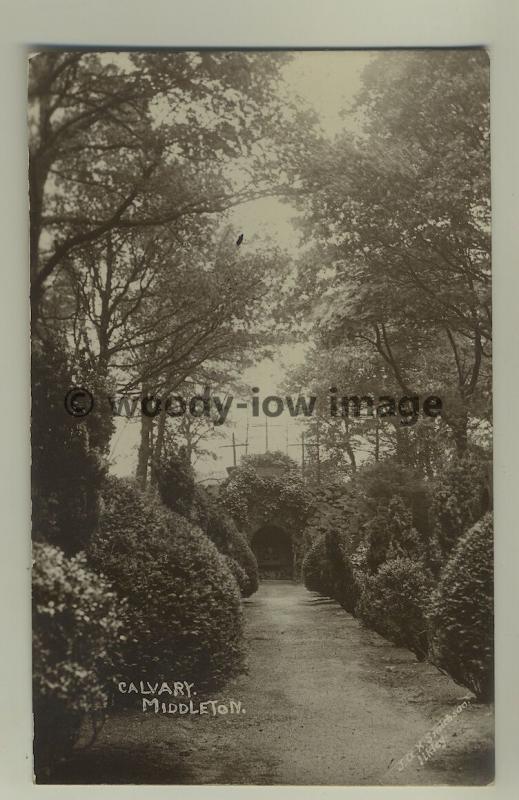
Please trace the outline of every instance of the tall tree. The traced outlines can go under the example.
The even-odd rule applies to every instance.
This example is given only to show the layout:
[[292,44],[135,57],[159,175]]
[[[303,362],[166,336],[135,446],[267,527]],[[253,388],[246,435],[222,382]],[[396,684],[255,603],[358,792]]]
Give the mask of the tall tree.
[[[451,428],[458,452],[465,451],[471,418],[489,419],[491,322],[490,287],[490,201],[488,87],[488,59],[483,50],[468,51],[396,52],[379,55],[366,69],[357,107],[364,125],[360,136],[342,136],[334,142],[317,141],[303,181],[304,191],[298,190],[299,201],[305,212],[306,235],[318,240],[313,260],[307,255],[301,265],[299,289],[305,297],[320,297],[315,310],[320,326],[337,339],[368,343],[405,394],[433,391],[446,397],[444,418]],[[316,257],[325,268],[315,270]]]
[[72,257],[82,248],[105,240],[107,234],[173,225],[184,218],[223,210],[233,204],[271,190],[275,170],[267,144],[289,127],[291,113],[274,89],[284,58],[283,54],[186,52],[133,54],[49,51],[33,56],[30,67],[30,149],[31,293],[35,328],[44,313],[44,293],[60,270],[66,269]]

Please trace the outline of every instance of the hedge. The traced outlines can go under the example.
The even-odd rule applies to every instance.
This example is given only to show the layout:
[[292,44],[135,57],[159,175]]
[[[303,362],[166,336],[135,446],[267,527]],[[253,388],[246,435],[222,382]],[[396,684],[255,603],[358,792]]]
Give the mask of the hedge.
[[162,501],[167,508],[188,518],[195,498],[195,480],[194,471],[189,461],[183,452],[177,454],[171,454],[162,458],[158,467],[154,469],[154,474]]
[[375,575],[367,575],[364,580],[362,593],[355,611],[363,623],[397,645],[409,648],[421,660],[425,659],[428,653],[427,619],[426,614],[432,588],[432,579],[428,574],[422,563],[409,558],[399,556],[384,563]]
[[239,583],[242,595],[247,598],[257,591],[259,584],[259,576],[257,560],[244,535],[238,529],[230,516],[217,508],[212,508],[207,523],[207,535],[219,550],[221,552],[236,562],[245,576],[245,580]]
[[491,512],[487,514],[460,538],[441,574],[437,592],[432,605],[430,617],[432,632],[432,659],[458,682],[468,687],[483,701],[490,701],[493,696],[493,528]]
[[[106,473],[101,451],[93,446],[94,441],[109,437],[106,420],[108,416],[108,427],[113,424],[110,415],[100,413],[97,408],[85,418],[77,418],[65,412],[64,399],[72,385],[88,385],[94,393],[97,388],[83,381],[83,374],[74,376],[68,357],[55,341],[50,340],[43,351],[41,345],[35,345],[32,352],[31,464],[32,492],[33,541],[45,541],[62,549],[70,557],[86,548],[99,518],[98,495]],[[98,395],[107,390],[99,388]]]
[[59,547],[36,542],[33,546],[33,671],[34,737],[35,772],[40,779],[59,758],[68,755],[78,737],[82,719],[89,714],[97,724],[101,719],[108,704],[111,687],[120,665],[119,656],[122,646],[124,607],[105,578],[92,572],[87,565],[85,555],[81,554],[68,558]]
[[128,674],[155,678],[177,676],[203,686],[217,686],[240,671],[243,661],[241,601],[236,581],[223,557],[200,529],[181,516],[168,511],[151,492],[143,493],[132,481],[110,478],[103,494],[103,508],[100,526],[90,549],[91,562],[109,577],[119,593],[128,603],[128,638],[125,650],[125,662]]
[[328,572],[328,564],[326,556],[325,534],[322,534],[317,537],[304,557],[302,567],[302,574],[305,587],[310,591],[314,591],[327,596],[331,587]]
[[302,566],[303,581],[307,589],[335,599],[349,612],[353,612],[359,595],[359,590],[352,566],[346,554],[341,546],[340,536],[333,530],[318,536],[304,558]]

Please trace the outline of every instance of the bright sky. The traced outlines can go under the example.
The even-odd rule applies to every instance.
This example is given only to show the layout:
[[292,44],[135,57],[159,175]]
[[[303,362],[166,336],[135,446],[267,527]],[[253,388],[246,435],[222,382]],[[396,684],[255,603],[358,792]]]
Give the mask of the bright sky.
[[284,68],[286,85],[312,105],[320,117],[321,125],[325,133],[331,137],[345,128],[350,130],[356,127],[353,117],[341,119],[341,111],[348,109],[361,86],[361,71],[373,59],[373,51],[312,51],[296,53],[291,62]]
[[[293,59],[284,69],[285,85],[290,92],[299,95],[318,113],[323,132],[331,138],[344,129],[355,131],[357,123],[353,115],[341,117],[341,111],[347,110],[361,85],[360,76],[363,68],[374,56],[369,51],[314,51],[295,53]],[[286,250],[289,256],[296,257],[299,247],[299,235],[292,222],[297,213],[295,209],[275,198],[263,198],[236,207],[229,211],[224,221],[244,233],[247,241],[257,236],[260,241],[268,237],[276,245]],[[265,417],[252,418],[249,410],[239,410],[235,408],[237,397],[228,415],[229,424],[220,430],[225,434],[204,444],[216,454],[216,459],[206,457],[195,465],[200,479],[221,478],[226,476],[226,467],[233,465],[233,457],[231,444],[233,431],[237,443],[244,443],[247,438],[247,417],[249,418],[248,431],[249,453],[265,452]],[[247,385],[260,387],[262,400],[265,396],[279,394],[287,368],[303,360],[305,350],[300,346],[282,347],[277,354],[275,361],[263,360],[245,373],[242,378]],[[113,439],[111,456],[114,473],[125,475],[134,473],[139,430],[138,422],[120,421]],[[286,451],[287,438],[289,445],[299,441],[300,429],[285,410],[279,417],[268,420],[269,449]],[[293,457],[300,461],[300,447],[290,445],[288,452]],[[243,447],[238,449],[238,458],[244,451]]]

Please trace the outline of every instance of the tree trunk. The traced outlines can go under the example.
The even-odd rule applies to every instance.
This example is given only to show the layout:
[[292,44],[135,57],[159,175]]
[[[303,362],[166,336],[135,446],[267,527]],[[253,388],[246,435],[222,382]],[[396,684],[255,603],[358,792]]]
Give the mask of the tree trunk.
[[375,452],[374,456],[375,458],[375,462],[378,463],[380,459],[380,420],[377,413],[375,417]]
[[[152,440],[153,418],[145,414],[141,413],[141,435],[138,456],[138,460],[136,472],[136,477],[143,490],[146,486],[148,477],[148,470],[152,446]],[[143,386],[142,398],[144,399],[149,393],[149,386]]]
[[465,411],[452,425],[453,434],[454,436],[457,455],[461,458],[465,455],[468,445],[468,415]]
[[346,438],[344,442],[344,447],[349,458],[352,470],[352,472],[356,472],[357,468],[355,453],[352,446],[351,447],[349,430],[350,426],[349,420],[345,418],[344,423]]
[[154,445],[151,452],[152,468],[150,478],[151,485],[155,485],[157,481],[156,471],[159,465],[162,454],[162,450],[164,441],[166,422],[167,415],[166,410],[166,400],[167,396],[167,392],[163,398],[159,415],[156,435]]
[[109,366],[110,328],[112,309],[111,310],[113,278],[115,266],[115,257],[111,231],[107,233],[106,240],[105,258],[106,268],[106,273],[105,286],[99,289],[101,307],[100,309],[98,333],[99,350],[98,363],[98,373],[103,379],[107,378]]
[[394,424],[395,428],[396,442],[396,461],[405,466],[410,466],[413,460],[409,436],[409,430],[401,425],[398,419]]

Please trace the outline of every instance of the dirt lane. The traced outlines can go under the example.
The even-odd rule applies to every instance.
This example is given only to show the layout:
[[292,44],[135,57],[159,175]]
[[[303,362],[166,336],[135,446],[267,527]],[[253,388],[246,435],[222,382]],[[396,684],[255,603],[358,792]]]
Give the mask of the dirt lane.
[[[251,653],[249,675],[234,682],[227,694],[241,699],[247,711],[247,724],[236,718],[223,723],[234,732],[221,743],[213,743],[203,720],[197,720],[197,733],[203,725],[207,744],[219,750],[218,765],[213,765],[212,780],[218,782],[301,784],[469,783],[488,781],[491,777],[490,759],[492,719],[489,707],[473,704],[459,715],[444,731],[446,745],[421,766],[417,758],[402,772],[396,763],[408,753],[439,719],[470,694],[429,665],[418,664],[410,652],[394,647],[376,634],[366,630],[334,602],[310,594],[300,585],[272,581],[263,583],[259,592],[247,605],[248,631]],[[203,769],[194,768],[199,781],[208,782],[205,763]],[[198,756],[209,755],[199,739]]]
[[[471,694],[429,665],[418,664],[410,652],[395,647],[374,633],[366,630],[334,602],[318,597],[290,582],[263,582],[259,592],[245,604],[250,655],[249,673],[233,681],[218,698],[241,700],[245,713],[240,715],[173,717],[139,712],[120,715],[108,722],[98,742],[71,772],[103,773],[105,782],[373,785],[384,784],[486,783],[492,779],[492,708],[472,702],[443,729],[444,744],[421,766],[416,756],[404,770],[398,770],[398,763],[437,722]],[[74,777],[70,771],[60,777],[64,783]],[[126,749],[120,741],[123,736],[130,737]],[[118,763],[117,774],[113,770],[114,758]]]

